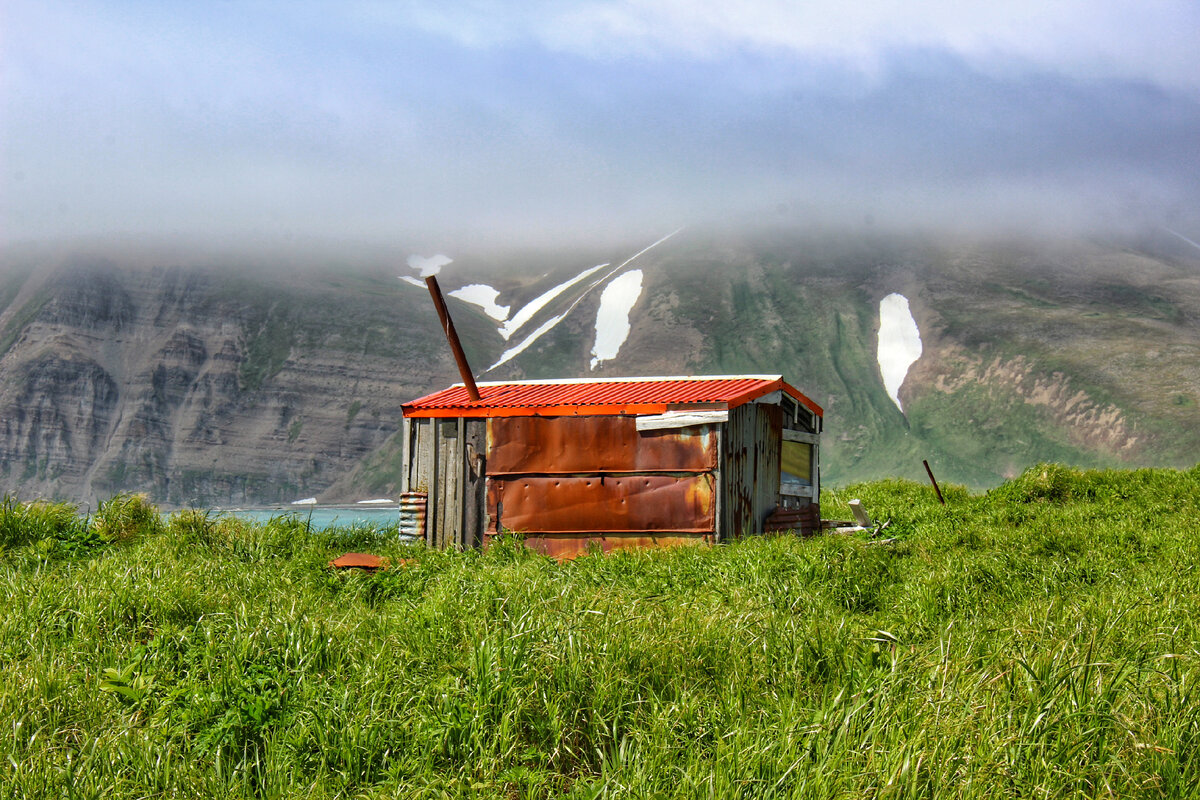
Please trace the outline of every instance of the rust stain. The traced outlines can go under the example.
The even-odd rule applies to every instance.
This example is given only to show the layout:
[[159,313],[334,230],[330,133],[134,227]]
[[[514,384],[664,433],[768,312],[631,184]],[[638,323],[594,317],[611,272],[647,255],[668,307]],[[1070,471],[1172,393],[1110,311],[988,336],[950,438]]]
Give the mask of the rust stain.
[[707,425],[677,430],[636,431],[635,416],[599,416],[594,417],[497,417],[488,419],[488,443],[487,470],[490,475],[523,474],[556,475],[578,473],[631,472],[709,472],[717,467],[717,436]]
[[384,557],[363,553],[347,553],[328,562],[328,567],[336,569],[361,569],[371,571],[386,569],[390,566],[390,560]]
[[506,479],[489,479],[488,506],[491,532],[495,532],[497,513],[503,503],[500,525],[505,529],[529,534],[558,533],[587,534],[597,531],[652,533],[710,533],[715,531],[715,479],[711,474],[675,475],[651,474],[616,476],[525,476]]
[[[525,547],[561,561],[584,555],[597,548],[604,553],[627,548],[656,548],[686,546],[700,546],[714,543],[713,534],[687,534],[679,533],[656,535],[637,533],[610,532],[606,533],[592,533],[587,535],[547,533],[525,537]],[[491,532],[485,537],[484,548],[488,546],[497,534]]]

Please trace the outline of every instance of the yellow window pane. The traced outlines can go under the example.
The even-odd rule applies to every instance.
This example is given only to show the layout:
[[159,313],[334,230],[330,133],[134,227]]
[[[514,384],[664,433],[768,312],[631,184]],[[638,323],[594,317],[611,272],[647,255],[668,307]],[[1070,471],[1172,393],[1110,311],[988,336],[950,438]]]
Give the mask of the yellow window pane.
[[783,441],[782,446],[781,461],[782,483],[799,483],[811,486],[812,480],[811,467],[812,446],[806,443]]

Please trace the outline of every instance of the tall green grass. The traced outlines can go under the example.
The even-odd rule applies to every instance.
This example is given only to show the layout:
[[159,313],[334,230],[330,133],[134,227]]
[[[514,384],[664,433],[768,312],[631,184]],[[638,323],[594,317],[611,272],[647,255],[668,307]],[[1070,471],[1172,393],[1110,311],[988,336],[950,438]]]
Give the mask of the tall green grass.
[[[310,534],[293,518],[256,526],[200,512],[182,512],[163,524],[116,503],[112,522],[72,522],[49,507],[6,502],[0,523],[0,797],[944,797],[1181,797],[1200,792],[1200,471],[1081,472],[1044,464],[983,496],[951,486],[941,507],[926,486],[892,481],[853,486],[822,498],[827,515],[849,517],[844,501],[859,496],[896,541],[883,545],[864,535],[754,538],[716,547],[590,555],[560,565],[507,540],[485,552],[439,552],[397,543],[371,529]],[[376,574],[331,574],[325,562],[350,549],[389,555],[396,568]],[[87,530],[104,532],[81,548],[43,544],[85,538]]]

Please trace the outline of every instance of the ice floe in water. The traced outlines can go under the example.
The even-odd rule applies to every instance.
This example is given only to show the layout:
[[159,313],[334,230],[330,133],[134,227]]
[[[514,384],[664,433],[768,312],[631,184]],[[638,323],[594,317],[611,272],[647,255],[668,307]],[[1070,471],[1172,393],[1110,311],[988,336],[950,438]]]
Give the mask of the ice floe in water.
[[922,355],[922,344],[918,327],[911,313],[908,299],[901,294],[893,293],[882,299],[880,306],[880,322],[877,357],[881,375],[886,390],[899,409],[903,410],[898,394],[910,367]]
[[612,280],[601,294],[599,308],[596,319],[596,336],[589,368],[595,370],[598,365],[605,361],[614,359],[631,331],[629,316],[632,308],[639,298],[642,290],[643,274],[641,270],[631,270]]
[[498,305],[496,301],[500,294],[498,290],[488,285],[480,284],[471,284],[449,292],[449,295],[480,307],[492,319],[502,322],[506,321],[511,307]]

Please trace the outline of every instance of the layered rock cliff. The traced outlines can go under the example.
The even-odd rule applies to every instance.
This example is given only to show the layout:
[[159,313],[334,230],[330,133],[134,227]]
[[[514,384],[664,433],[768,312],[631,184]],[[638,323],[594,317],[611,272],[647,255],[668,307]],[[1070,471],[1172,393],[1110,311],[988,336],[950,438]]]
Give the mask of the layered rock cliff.
[[[446,291],[481,282],[513,311],[533,308],[507,340],[481,309],[453,298],[448,303],[477,371],[519,344],[522,351],[483,379],[780,372],[827,409],[821,468],[827,485],[889,475],[924,480],[921,460],[929,459],[942,479],[987,487],[1041,459],[1093,466],[1193,465],[1200,456],[1200,258],[1168,238],[1143,242],[942,241],[917,238],[746,236],[683,233],[646,252],[642,242],[604,254],[563,252],[504,258],[461,256],[441,276]],[[425,289],[396,280],[398,269],[369,258],[348,269],[337,258],[313,259],[303,268],[277,260],[251,263],[227,257],[208,264],[161,257],[113,256],[0,262],[0,491],[92,503],[119,491],[144,491],[166,507],[281,503],[312,495],[328,501],[350,501],[395,493],[402,451],[397,436],[401,403],[459,380]],[[893,291],[907,296],[925,348],[900,387],[901,411],[883,385],[877,355],[880,301]],[[629,310],[629,333],[614,356],[591,369],[600,294],[631,254],[644,287]]]
[[0,317],[4,351],[0,359],[0,483],[6,492],[94,501],[125,490],[143,491],[168,506],[285,502],[320,492],[398,429],[400,403],[454,376],[453,364],[427,318],[433,312],[389,276],[304,276],[301,281],[201,267],[130,267],[107,262],[69,260],[8,279],[12,298]]

